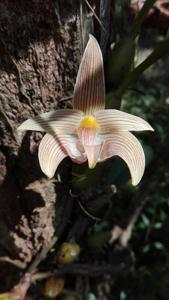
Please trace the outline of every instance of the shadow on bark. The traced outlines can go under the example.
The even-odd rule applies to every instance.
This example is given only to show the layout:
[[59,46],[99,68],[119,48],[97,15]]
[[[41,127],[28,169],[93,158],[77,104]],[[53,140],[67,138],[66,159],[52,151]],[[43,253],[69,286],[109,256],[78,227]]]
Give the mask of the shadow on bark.
[[[63,1],[56,1],[48,0],[50,1],[37,0],[26,2],[28,1],[7,1],[7,0],[0,3],[0,15],[1,31],[0,29],[1,42],[5,44],[9,52],[15,59],[19,59],[23,57],[29,49],[29,46],[35,43],[40,42],[48,42],[52,36],[56,41],[56,47],[57,49],[58,40],[64,42],[63,34],[63,30],[64,26],[69,18],[69,23],[74,23],[75,16],[75,12],[74,1],[69,0]],[[3,52],[3,48],[1,51]]]

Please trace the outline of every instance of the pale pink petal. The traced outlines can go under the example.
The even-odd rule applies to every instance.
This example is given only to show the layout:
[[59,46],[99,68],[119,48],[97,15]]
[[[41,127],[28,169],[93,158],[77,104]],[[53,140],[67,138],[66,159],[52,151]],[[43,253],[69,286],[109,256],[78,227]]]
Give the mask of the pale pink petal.
[[87,159],[87,158],[84,152],[83,153],[83,148],[79,147],[79,141],[77,135],[63,135],[59,134],[59,137],[58,135],[61,144],[70,158],[75,162],[78,163],[82,163],[86,161]]
[[43,138],[39,146],[39,150],[38,154],[40,166],[44,174],[50,178],[54,176],[56,170],[61,161],[68,155],[64,150],[64,149],[57,140],[52,135],[48,134],[46,134]]
[[104,78],[103,63],[103,59],[101,51],[98,43],[96,39],[91,35],[90,35],[88,43],[85,49],[79,69],[74,90],[74,108],[80,110],[89,115],[98,110],[104,109],[105,103],[105,87]]
[[132,134],[129,132],[118,132],[120,133],[116,133],[108,135],[107,136],[106,140],[103,146],[100,158],[100,161],[103,161],[113,156],[118,156],[122,158],[126,163],[130,171],[130,172],[132,179],[132,183],[133,185],[137,185],[140,181],[143,175],[145,167],[145,158],[143,149],[140,143],[136,137]]
[[89,168],[91,169],[95,167],[97,163],[100,156],[101,151],[103,142],[102,139],[102,137],[98,135],[97,130],[96,128],[79,128],[78,132],[79,140],[83,148],[84,148],[84,152],[87,157],[88,161]]
[[86,145],[84,146],[85,150],[85,153],[87,157],[88,161],[88,165],[90,169],[96,168],[95,167],[96,165],[99,160],[100,155],[102,147],[102,144],[98,144],[96,145],[90,146]]
[[44,113],[42,114],[29,119],[22,123],[18,128],[18,130],[23,130],[42,131],[51,132],[56,131],[64,133],[73,133],[75,132],[75,128],[79,126],[83,113],[77,110],[67,109],[60,110],[51,112]]
[[82,163],[86,161],[86,157],[80,152],[76,146],[77,140],[78,139],[74,136],[68,135],[61,135],[57,136],[57,135],[46,134],[43,138],[40,144],[39,149],[38,155],[39,157],[39,162],[42,170],[49,178],[53,177],[57,168],[60,163],[66,156],[70,156],[70,157],[74,162],[78,163]]
[[100,133],[110,133],[116,131],[140,131],[149,130],[153,131],[153,129],[150,124],[141,118],[125,112],[113,109],[109,109],[105,110],[99,111],[95,113],[95,117],[100,126]]

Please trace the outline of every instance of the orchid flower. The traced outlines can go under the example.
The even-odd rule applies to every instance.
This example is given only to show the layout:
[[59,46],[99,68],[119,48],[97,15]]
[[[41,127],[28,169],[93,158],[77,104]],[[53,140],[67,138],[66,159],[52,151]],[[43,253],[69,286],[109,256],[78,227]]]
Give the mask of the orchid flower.
[[41,168],[44,173],[49,177],[53,177],[58,166],[65,157],[69,156],[73,162],[80,164],[88,160],[88,167],[93,169],[98,162],[102,162],[113,156],[118,156],[125,161],[129,169],[131,176],[133,185],[137,185],[143,176],[145,165],[145,159],[144,152],[141,145],[135,136],[129,131],[134,131],[153,130],[151,126],[144,120],[136,116],[114,109],[105,109],[105,89],[103,63],[103,59],[100,47],[96,39],[90,34],[89,40],[85,49],[78,73],[74,90],[73,103],[73,109],[63,109],[52,112],[48,112],[27,120],[19,126],[18,130],[29,130],[47,132],[40,143],[38,155]]

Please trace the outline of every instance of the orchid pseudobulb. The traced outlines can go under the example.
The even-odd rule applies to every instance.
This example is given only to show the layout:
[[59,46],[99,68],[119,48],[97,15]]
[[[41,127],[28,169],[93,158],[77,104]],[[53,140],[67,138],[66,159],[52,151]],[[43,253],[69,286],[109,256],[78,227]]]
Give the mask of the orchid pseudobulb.
[[97,163],[102,162],[113,156],[118,156],[125,161],[129,169],[131,176],[133,185],[137,185],[140,181],[143,175],[145,167],[145,159],[144,152],[140,143],[134,135],[129,131],[136,131],[153,130],[151,126],[144,120],[136,116],[114,109],[105,109],[105,91],[103,61],[102,54],[98,43],[94,37],[90,35],[88,43],[85,49],[79,69],[74,90],[73,105],[73,109],[58,110],[53,112],[44,113],[33,118],[29,119],[19,126],[18,130],[26,130],[43,131],[47,132],[40,143],[38,156],[40,165],[43,172],[49,177],[53,177],[59,164],[66,156],[70,157],[73,162],[80,164],[88,160],[89,168],[94,168]]

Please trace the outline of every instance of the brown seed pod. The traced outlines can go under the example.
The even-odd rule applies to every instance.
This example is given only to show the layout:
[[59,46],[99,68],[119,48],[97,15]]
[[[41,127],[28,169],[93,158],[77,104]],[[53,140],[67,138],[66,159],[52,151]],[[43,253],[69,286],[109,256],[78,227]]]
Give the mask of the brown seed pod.
[[65,242],[60,246],[57,257],[57,261],[61,264],[68,264],[72,263],[77,260],[80,253],[80,247],[77,243],[73,242]]
[[64,286],[64,279],[60,277],[50,277],[50,278],[46,280],[43,292],[43,295],[49,298],[54,298],[60,294],[61,293]]

